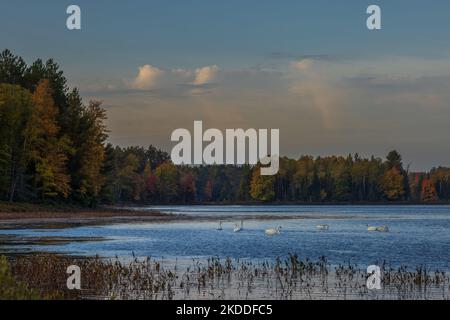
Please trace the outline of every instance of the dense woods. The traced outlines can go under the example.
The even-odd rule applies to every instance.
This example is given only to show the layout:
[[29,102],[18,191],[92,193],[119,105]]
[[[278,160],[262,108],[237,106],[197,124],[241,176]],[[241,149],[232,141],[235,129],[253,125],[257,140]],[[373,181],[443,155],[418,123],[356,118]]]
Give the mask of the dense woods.
[[104,126],[105,112],[101,107],[100,102],[92,101],[87,106],[83,105],[81,97],[77,90],[68,88],[66,79],[56,63],[51,59],[46,62],[39,60],[28,66],[21,57],[14,56],[10,51],[6,50],[0,54],[0,198],[12,201],[34,201],[70,199],[85,205],[94,205],[98,200],[105,181],[104,166],[105,155],[106,127]]
[[107,146],[108,182],[102,193],[102,201],[112,203],[122,202],[155,203],[175,202],[179,203],[202,202],[235,202],[268,201],[317,203],[328,202],[433,202],[450,200],[450,168],[437,168],[427,173],[410,173],[404,168],[400,154],[395,151],[390,152],[385,160],[373,157],[366,159],[357,155],[320,157],[303,156],[296,160],[284,157],[280,159],[280,172],[274,176],[261,176],[259,167],[241,166],[176,166],[170,163],[168,155],[151,147],[147,149],[141,148],[123,148]]
[[38,60],[29,65],[6,49],[0,55],[0,200],[31,202],[68,202],[91,206],[101,203],[164,203],[286,201],[311,203],[332,202],[427,202],[448,201],[450,197],[450,168],[438,167],[426,173],[410,173],[403,165],[401,155],[395,151],[390,152],[384,160],[379,158],[363,158],[358,155],[319,157],[303,156],[298,159],[280,158],[280,172],[275,176],[261,176],[258,166],[175,166],[170,161],[169,155],[155,147],[120,147],[107,144],[106,114],[99,101],[92,101],[85,105],[78,91],[67,87],[67,81],[58,65],[51,59],[45,62]]

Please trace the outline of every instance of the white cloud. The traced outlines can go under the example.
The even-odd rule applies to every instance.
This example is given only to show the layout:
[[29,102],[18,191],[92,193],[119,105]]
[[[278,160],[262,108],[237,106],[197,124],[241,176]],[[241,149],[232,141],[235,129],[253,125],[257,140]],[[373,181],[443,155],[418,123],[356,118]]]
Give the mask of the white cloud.
[[306,71],[310,70],[313,66],[314,62],[312,59],[306,58],[308,59],[303,59],[299,61],[292,62],[291,65],[297,70],[302,71]]
[[142,90],[155,89],[168,89],[179,90],[178,85],[183,84],[192,86],[196,86],[198,90],[189,90],[188,92],[194,95],[198,95],[208,91],[201,90],[201,86],[214,82],[216,78],[219,68],[217,65],[206,66],[195,69],[183,69],[181,68],[169,70],[163,70],[157,67],[156,67],[149,64],[139,67],[139,72],[135,79],[128,80],[124,80],[124,82],[128,88]]
[[219,69],[217,65],[213,65],[211,66],[207,66],[200,68],[196,69],[195,74],[195,78],[193,83],[196,85],[203,85],[211,82],[215,79]]
[[164,71],[156,67],[147,64],[139,68],[139,72],[136,78],[130,83],[130,87],[136,89],[142,89],[140,90],[150,89],[155,87],[159,79],[164,75]]

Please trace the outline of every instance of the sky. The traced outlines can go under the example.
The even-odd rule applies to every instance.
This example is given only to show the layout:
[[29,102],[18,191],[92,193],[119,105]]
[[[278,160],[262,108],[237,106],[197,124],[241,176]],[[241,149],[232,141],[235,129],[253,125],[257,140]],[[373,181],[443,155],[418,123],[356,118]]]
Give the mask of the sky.
[[[0,0],[0,50],[7,48],[30,63],[38,58],[54,58],[64,71],[71,87],[78,87],[86,103],[92,99],[102,100],[107,111],[111,143],[123,146],[152,144],[169,151],[174,144],[170,140],[171,132],[179,127],[193,130],[193,120],[202,120],[204,128],[280,128],[280,154],[296,158],[303,154],[322,155],[358,153],[364,156],[372,155],[383,157],[392,149],[397,149],[413,170],[427,170],[434,166],[450,164],[450,23],[448,17],[450,2],[446,0],[423,1],[411,0],[370,1],[358,0],[335,1],[195,0],[128,1],[72,0],[11,1]],[[66,28],[66,8],[73,3],[81,7],[82,29],[70,31]],[[374,31],[366,28],[367,7],[372,4],[380,5],[383,29]]]

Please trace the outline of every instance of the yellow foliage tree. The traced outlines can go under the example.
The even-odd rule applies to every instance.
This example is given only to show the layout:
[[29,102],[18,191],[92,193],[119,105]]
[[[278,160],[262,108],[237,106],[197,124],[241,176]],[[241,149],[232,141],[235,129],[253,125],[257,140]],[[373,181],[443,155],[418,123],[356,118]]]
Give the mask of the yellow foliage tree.
[[260,168],[258,165],[253,171],[251,183],[250,195],[251,195],[253,199],[263,201],[270,201],[274,200],[275,196],[275,192],[274,188],[275,182],[275,176],[262,176],[260,173]]
[[382,180],[380,184],[380,188],[385,196],[388,200],[401,200],[405,196],[404,181],[404,177],[401,173],[396,167],[392,167],[383,175]]
[[178,183],[179,175],[176,166],[170,162],[166,161],[156,168],[155,173],[157,184],[157,186],[161,201],[171,201],[176,200],[178,193]]
[[42,198],[52,196],[60,195],[67,197],[70,192],[70,177],[67,173],[66,165],[67,161],[66,151],[68,150],[68,144],[66,139],[58,137],[60,129],[57,123],[58,110],[54,103],[52,96],[52,90],[48,80],[41,80],[32,96],[32,110],[27,130],[27,134],[30,160],[34,164],[36,172],[34,179],[35,185]]
[[83,135],[78,139],[82,141],[78,148],[76,158],[80,159],[78,164],[79,168],[77,173],[78,193],[81,197],[88,201],[94,201],[99,194],[105,182],[105,178],[102,173],[103,165],[106,156],[104,143],[107,137],[107,130],[104,122],[106,119],[106,114],[99,101],[91,101],[82,116],[82,121],[85,128]]

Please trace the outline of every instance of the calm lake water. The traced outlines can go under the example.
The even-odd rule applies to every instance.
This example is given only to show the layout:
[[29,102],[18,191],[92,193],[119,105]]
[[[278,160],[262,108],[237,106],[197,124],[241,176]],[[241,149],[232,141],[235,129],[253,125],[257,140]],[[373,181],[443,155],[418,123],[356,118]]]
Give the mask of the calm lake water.
[[[249,259],[257,261],[272,260],[278,257],[285,257],[289,253],[296,253],[302,258],[316,259],[325,255],[332,265],[349,262],[363,266],[380,263],[385,260],[395,266],[404,265],[411,267],[422,265],[434,269],[450,270],[450,206],[158,206],[142,208],[137,210],[156,210],[178,214],[199,215],[223,215],[236,216],[265,215],[276,216],[299,215],[318,217],[302,219],[249,220],[244,222],[244,231],[237,233],[233,232],[233,228],[238,219],[224,222],[222,231],[217,231],[218,221],[194,221],[187,222],[91,226],[53,230],[49,229],[29,230],[0,230],[0,234],[11,234],[23,237],[104,237],[107,241],[95,242],[75,242],[62,245],[30,246],[19,248],[23,250],[59,252],[80,255],[98,255],[106,257],[130,257],[134,254],[139,257],[149,256],[157,259],[186,261],[211,257]],[[389,225],[390,233],[367,232],[367,225]],[[282,226],[282,231],[280,235],[270,237],[265,235],[264,229]],[[329,231],[317,231],[316,224],[329,224]]]

